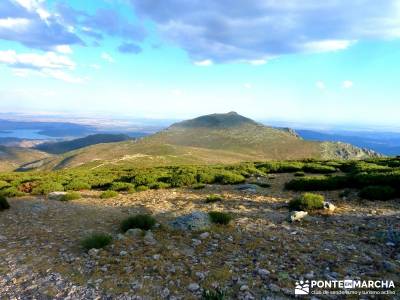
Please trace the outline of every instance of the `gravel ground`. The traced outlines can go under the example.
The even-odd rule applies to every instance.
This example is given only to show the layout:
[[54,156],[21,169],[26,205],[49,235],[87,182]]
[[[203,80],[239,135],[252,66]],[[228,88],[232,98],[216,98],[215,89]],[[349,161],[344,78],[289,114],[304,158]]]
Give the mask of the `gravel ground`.
[[[294,297],[295,280],[306,279],[329,280],[351,278],[392,280],[400,286],[400,254],[398,249],[379,236],[379,232],[386,232],[389,225],[399,230],[400,216],[400,201],[375,202],[361,201],[353,194],[344,199],[339,196],[339,191],[322,193],[338,207],[333,214],[323,212],[312,214],[301,222],[288,223],[288,210],[285,205],[296,193],[283,191],[283,184],[293,175],[281,174],[270,180],[272,188],[258,188],[256,192],[238,191],[234,186],[209,186],[201,190],[184,189],[147,191],[104,200],[99,198],[99,192],[93,191],[82,192],[83,198],[68,202],[49,201],[45,199],[29,197],[10,199],[11,209],[0,213],[0,299],[200,299],[205,290],[223,290],[227,299],[289,299]],[[230,212],[235,217],[229,226],[212,226],[206,233],[172,230],[167,224],[176,217],[196,211],[208,212],[212,210]],[[155,243],[150,243],[141,236],[122,235],[118,231],[119,222],[125,217],[137,213],[152,213],[161,224],[151,232]],[[102,250],[86,253],[80,246],[80,240],[92,232],[105,232],[113,235],[113,243]],[[205,204],[205,197],[213,193],[223,194],[226,198],[221,202]],[[313,299],[341,299],[337,296],[319,296]],[[398,297],[392,295],[385,298],[392,299]],[[377,295],[375,299],[385,299]]]

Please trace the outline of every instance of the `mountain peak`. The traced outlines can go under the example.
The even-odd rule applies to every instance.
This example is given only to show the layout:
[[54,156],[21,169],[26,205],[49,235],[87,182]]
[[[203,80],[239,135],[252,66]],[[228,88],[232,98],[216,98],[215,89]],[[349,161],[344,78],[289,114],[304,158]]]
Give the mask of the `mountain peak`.
[[227,128],[240,126],[248,124],[253,125],[260,125],[253,120],[238,114],[237,112],[231,111],[231,112],[219,114],[218,113],[207,115],[202,116],[192,119],[173,124],[171,127],[196,128]]

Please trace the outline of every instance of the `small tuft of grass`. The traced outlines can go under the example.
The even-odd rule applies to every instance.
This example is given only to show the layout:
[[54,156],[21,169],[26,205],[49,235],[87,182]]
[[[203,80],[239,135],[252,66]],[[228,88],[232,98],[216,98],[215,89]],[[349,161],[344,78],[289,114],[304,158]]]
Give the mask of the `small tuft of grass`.
[[145,191],[149,190],[149,187],[145,185],[140,185],[135,188],[137,192]]
[[62,201],[67,201],[76,200],[81,198],[81,194],[78,192],[68,192],[67,194],[63,195],[61,199],[59,200]]
[[225,293],[223,290],[219,289],[212,290],[206,289],[205,289],[202,294],[202,299],[205,300],[222,300],[226,299],[225,297]]
[[100,249],[105,247],[111,243],[112,239],[110,235],[102,233],[95,233],[83,239],[81,242],[82,247],[87,251],[94,248],[96,249]]
[[216,224],[225,225],[229,224],[232,219],[232,217],[230,214],[222,212],[212,211],[213,212],[209,212],[209,216],[212,222]]
[[296,177],[304,177],[305,176],[305,172],[301,171],[297,171],[299,172],[295,172],[294,175]]
[[309,193],[305,193],[300,196],[300,197],[293,199],[289,202],[289,209],[292,210],[300,210],[307,211],[319,209],[322,209],[324,205],[324,196],[317,194]]
[[208,195],[205,201],[207,203],[211,203],[220,202],[224,200],[224,197],[220,195],[214,194],[210,194],[212,195]]
[[139,214],[137,215],[128,217],[121,222],[120,228],[122,232],[125,232],[129,230],[129,229],[133,229],[138,228],[144,230],[149,230],[153,228],[155,226],[156,222],[155,218],[149,215],[145,214]]
[[197,190],[205,188],[206,185],[203,183],[198,183],[193,185],[192,184],[191,188]]
[[101,192],[100,198],[102,199],[106,199],[111,198],[118,196],[118,193],[116,191],[108,190],[106,192],[105,190],[102,194]]
[[392,199],[396,197],[396,190],[393,188],[389,186],[368,186],[364,188],[359,192],[359,196],[365,199],[372,200],[388,200]]
[[10,206],[7,200],[4,196],[0,196],[0,211],[5,210],[10,208]]

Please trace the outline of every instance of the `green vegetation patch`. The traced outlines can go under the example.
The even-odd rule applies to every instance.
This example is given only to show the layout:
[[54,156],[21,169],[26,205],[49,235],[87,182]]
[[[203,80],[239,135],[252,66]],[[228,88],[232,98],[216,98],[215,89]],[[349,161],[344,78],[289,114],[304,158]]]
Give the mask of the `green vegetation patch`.
[[207,203],[211,203],[220,202],[224,200],[224,197],[222,195],[212,194],[210,195],[208,195],[205,201]]
[[10,206],[7,200],[4,196],[0,196],[0,211],[5,210],[10,208]]
[[216,224],[224,225],[228,225],[233,218],[231,214],[223,212],[211,211],[213,212],[209,212],[209,216],[212,222]]
[[100,194],[100,198],[102,199],[106,199],[115,197],[119,195],[116,191],[108,190],[106,191],[105,191]]
[[305,193],[299,197],[292,199],[289,203],[289,209],[291,210],[312,211],[310,210],[322,209],[324,206],[324,196],[317,194],[309,193]]
[[359,192],[359,196],[365,199],[372,200],[388,200],[392,199],[396,197],[396,190],[393,188],[389,186],[368,186],[364,188]]
[[128,217],[121,222],[120,228],[122,232],[126,232],[130,229],[134,229],[136,228],[144,230],[148,230],[152,229],[155,225],[156,223],[156,219],[150,215],[146,214],[139,214],[137,215]]
[[74,192],[69,192],[62,196],[63,197],[59,200],[62,201],[67,201],[76,200],[81,198],[81,194],[79,192],[73,191]]
[[46,195],[52,192],[60,191],[64,191],[64,187],[62,184],[62,183],[55,181],[47,181],[39,183],[32,191],[32,194],[37,195]]
[[87,251],[94,248],[95,249],[100,249],[105,247],[111,243],[112,239],[110,235],[102,233],[95,233],[83,239],[81,242],[82,247]]

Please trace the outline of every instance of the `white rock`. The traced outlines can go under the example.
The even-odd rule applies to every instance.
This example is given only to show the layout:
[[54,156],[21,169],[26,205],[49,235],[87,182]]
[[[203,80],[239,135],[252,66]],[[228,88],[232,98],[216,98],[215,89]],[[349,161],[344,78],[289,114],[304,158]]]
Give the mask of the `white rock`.
[[200,286],[196,283],[192,283],[188,285],[188,290],[192,292],[194,292],[200,289]]
[[209,232],[205,232],[201,234],[200,234],[199,238],[200,236],[200,239],[205,239],[209,237],[210,236]]
[[63,196],[67,194],[66,192],[52,192],[48,194],[48,200],[54,200],[59,201],[61,200]]
[[324,209],[329,211],[332,212],[336,209],[336,206],[330,202],[326,201],[324,203]]
[[270,272],[266,269],[258,269],[258,275],[259,273],[260,277],[265,278],[269,276]]
[[304,218],[308,215],[308,212],[304,211],[293,211],[292,213],[291,211],[290,217],[290,221],[292,222],[299,221]]
[[151,231],[147,231],[144,237],[144,243],[147,245],[153,245],[157,244],[157,242],[154,237],[152,232]]
[[155,260],[159,260],[160,258],[160,254],[156,254],[154,255],[153,256],[154,261]]
[[118,254],[121,256],[125,256],[129,253],[128,252],[123,250],[124,251],[122,251]]
[[246,291],[250,288],[246,285],[243,285],[240,287],[240,291]]
[[193,246],[197,246],[201,244],[202,243],[201,240],[196,239],[192,239],[192,242]]
[[0,243],[2,241],[6,241],[7,239],[8,238],[2,235],[0,235]]
[[88,253],[90,256],[97,256],[98,252],[99,254],[99,249],[97,249],[93,248],[89,250]]
[[132,237],[141,237],[143,233],[141,229],[135,228],[134,229],[130,229],[127,231],[126,231],[125,235]]

